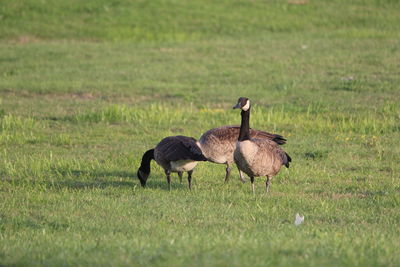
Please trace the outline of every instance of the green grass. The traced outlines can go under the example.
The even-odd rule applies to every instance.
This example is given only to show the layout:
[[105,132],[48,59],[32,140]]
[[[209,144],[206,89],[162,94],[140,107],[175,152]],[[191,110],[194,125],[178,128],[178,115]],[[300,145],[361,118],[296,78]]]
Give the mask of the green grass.
[[271,33],[284,33],[290,35],[297,33],[326,34],[330,35],[364,37],[377,37],[398,36],[399,24],[399,15],[398,4],[396,0],[359,0],[350,2],[342,0],[328,1],[304,1],[307,5],[297,5],[293,3],[302,1],[283,1],[279,0],[257,1],[228,0],[220,1],[178,1],[174,0],[160,1],[127,1],[115,0],[111,1],[101,0],[81,2],[76,0],[65,2],[54,0],[16,0],[4,3],[0,6],[1,18],[0,35],[2,39],[19,39],[25,40],[30,38],[39,39],[106,40],[119,41],[124,40],[165,42],[171,41],[184,42],[190,40],[214,39],[218,36],[233,38],[246,36],[263,35]]
[[[398,266],[400,262],[400,78],[399,74],[400,42],[400,4],[396,1],[361,0],[357,1],[306,1],[306,5],[289,1],[100,1],[7,1],[0,5],[0,265],[13,266],[49,265],[182,266]],[[141,188],[136,173],[142,154],[165,136],[186,135],[198,138],[208,129],[223,125],[240,123],[240,114],[232,109],[239,96],[248,96],[252,101],[251,127],[285,135],[289,142],[284,147],[293,159],[290,169],[284,169],[273,179],[270,194],[264,195],[264,178],[256,178],[256,194],[252,196],[250,183],[240,184],[236,170],[228,184],[224,184],[224,166],[200,162],[194,173],[194,187],[192,191],[174,175],[170,192],[161,168],[153,164],[147,189]],[[296,212],[305,215],[305,222],[296,228],[294,221]]]

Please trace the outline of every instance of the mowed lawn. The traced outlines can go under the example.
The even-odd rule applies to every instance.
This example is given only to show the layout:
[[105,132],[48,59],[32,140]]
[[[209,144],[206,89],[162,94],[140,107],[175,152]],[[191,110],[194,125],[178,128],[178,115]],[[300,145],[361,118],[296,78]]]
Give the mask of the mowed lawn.
[[[387,0],[251,1],[85,1],[16,1],[0,3],[0,265],[9,266],[354,266],[400,266],[400,2]],[[269,194],[265,195],[265,177],[256,178],[256,193],[252,195],[250,183],[241,183],[235,168],[228,183],[224,183],[225,165],[200,162],[193,174],[193,190],[188,191],[186,177],[181,184],[176,173],[172,177],[172,190],[169,192],[163,170],[153,162],[147,188],[141,188],[136,173],[142,154],[168,135],[186,135],[198,138],[207,130],[215,127],[240,123],[240,112],[231,108],[242,95],[252,100],[251,127],[283,135],[288,141],[283,148],[294,159],[289,169],[284,168],[273,179]],[[294,225],[296,212],[305,216],[304,222],[298,226]]]

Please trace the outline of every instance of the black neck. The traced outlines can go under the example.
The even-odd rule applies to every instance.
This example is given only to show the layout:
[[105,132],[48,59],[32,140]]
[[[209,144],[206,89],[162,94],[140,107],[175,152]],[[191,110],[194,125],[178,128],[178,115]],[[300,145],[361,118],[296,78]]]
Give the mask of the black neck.
[[242,110],[241,113],[241,124],[239,136],[238,141],[250,140],[250,129],[249,125],[250,113],[250,109],[249,109],[246,111]]
[[149,149],[151,150],[146,151],[143,156],[142,158],[141,165],[139,169],[140,170],[145,173],[149,174],[150,172],[150,163],[153,158],[154,160],[154,149]]

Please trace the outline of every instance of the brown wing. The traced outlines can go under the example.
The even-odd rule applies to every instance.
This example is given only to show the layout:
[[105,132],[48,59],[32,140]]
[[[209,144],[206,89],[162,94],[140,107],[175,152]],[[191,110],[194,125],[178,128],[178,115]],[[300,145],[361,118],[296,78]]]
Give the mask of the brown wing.
[[[229,126],[224,126],[216,128],[209,130],[201,136],[200,141],[202,143],[206,142],[211,139],[215,138],[222,141],[236,142],[238,138],[240,130],[240,126],[234,125],[227,125]],[[263,131],[252,129],[250,129],[250,138],[269,139],[280,145],[286,144],[286,139],[282,136],[277,134],[273,134]]]
[[210,140],[211,139],[217,139],[221,141],[234,142],[236,142],[238,138],[240,127],[238,126],[221,126],[223,127],[214,128],[209,130],[201,136],[200,141],[201,143],[206,142]]
[[286,144],[286,140],[287,141],[283,136],[277,134],[273,134],[263,131],[258,130],[250,129],[250,138],[267,139],[271,140],[280,145]]
[[282,165],[289,167],[289,163],[291,162],[291,158],[281,147],[271,140],[265,139],[251,139],[259,148],[259,156],[262,162],[257,168],[264,169],[263,172],[272,173],[279,170]]

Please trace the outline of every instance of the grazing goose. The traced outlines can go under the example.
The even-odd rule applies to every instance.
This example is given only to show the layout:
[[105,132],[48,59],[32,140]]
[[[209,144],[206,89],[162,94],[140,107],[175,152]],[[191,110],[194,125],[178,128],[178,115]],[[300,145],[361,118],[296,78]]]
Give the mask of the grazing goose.
[[[230,173],[231,171],[231,167],[234,162],[234,158],[233,156],[237,141],[239,136],[240,126],[222,126],[217,128],[211,129],[204,133],[200,138],[198,142],[198,145],[201,149],[205,157],[211,162],[221,164],[226,164],[226,170],[225,183],[229,180]],[[286,140],[281,135],[273,134],[267,132],[251,129],[250,130],[250,138],[266,139],[271,140],[280,145],[286,144]],[[241,181],[244,182],[243,174],[239,168],[239,173]]]
[[249,125],[250,113],[250,100],[247,98],[241,97],[233,108],[236,109],[241,109],[241,122],[240,131],[234,154],[234,159],[239,169],[249,176],[252,184],[252,191],[255,192],[254,185],[254,177],[263,176],[267,176],[266,185],[266,191],[269,192],[270,181],[280,170],[282,165],[284,165],[288,168],[291,161],[290,156],[281,149],[276,142],[268,139],[251,138]]
[[207,161],[207,160],[202,153],[201,149],[196,145],[196,139],[184,136],[171,136],[163,139],[158,143],[156,147],[145,152],[142,158],[141,165],[137,171],[137,175],[143,187],[145,187],[147,179],[150,173],[150,163],[153,158],[164,170],[167,178],[169,190],[170,188],[170,172],[177,172],[181,181],[183,172],[188,172],[188,177],[189,189],[191,189],[191,181],[193,170],[197,164],[197,161]]

